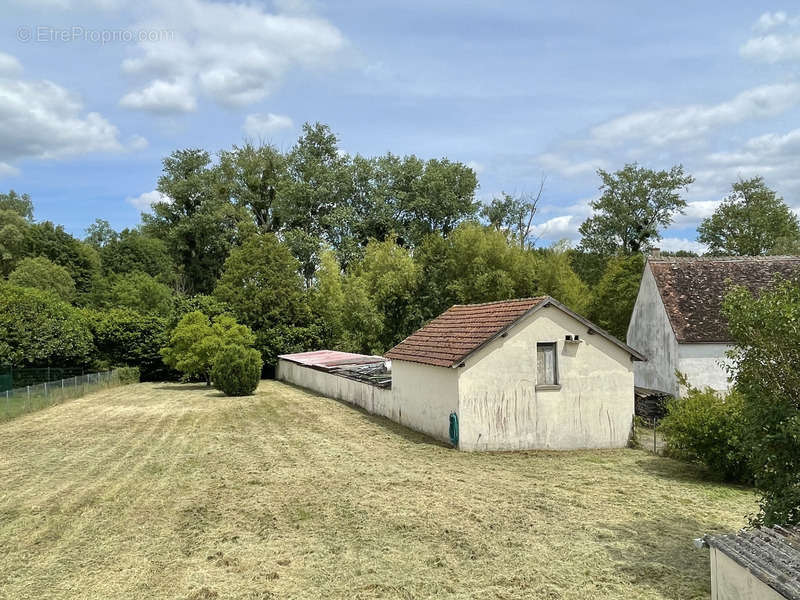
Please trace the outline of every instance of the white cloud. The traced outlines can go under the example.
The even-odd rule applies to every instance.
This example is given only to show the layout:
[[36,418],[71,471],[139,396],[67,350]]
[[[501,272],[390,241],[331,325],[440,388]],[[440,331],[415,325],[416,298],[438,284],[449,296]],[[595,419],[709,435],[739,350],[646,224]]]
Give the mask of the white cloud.
[[21,171],[19,169],[9,164],[4,162],[0,162],[0,177],[5,177],[18,175]]
[[247,135],[256,138],[264,138],[280,130],[293,127],[292,119],[288,116],[269,113],[263,114],[258,113],[251,114],[246,117],[243,125],[243,129]]
[[82,104],[79,99],[62,87],[50,81],[31,81],[0,77],[0,161],[11,161],[27,157],[47,159],[58,158],[95,152],[121,151],[125,147],[120,143],[118,129],[101,115],[95,112],[84,113]]
[[467,167],[473,170],[476,174],[480,174],[484,171],[485,167],[482,163],[474,160],[471,160],[466,163]]
[[662,250],[667,251],[674,252],[682,250],[695,252],[699,254],[704,254],[707,250],[707,246],[699,242],[685,238],[669,237],[664,237],[657,243]]
[[196,101],[190,89],[188,82],[184,81],[172,81],[155,80],[141,90],[128,93],[120,100],[120,105],[126,108],[144,110],[163,114],[189,112],[196,109]]
[[[224,106],[239,107],[260,101],[280,86],[285,75],[293,68],[318,68],[331,65],[346,44],[345,38],[337,28],[323,19],[305,14],[271,14],[254,4],[238,4],[197,0],[152,3],[152,17],[138,25],[139,29],[172,31],[173,35],[166,39],[138,43],[136,56],[123,61],[123,70],[131,75],[149,80],[143,89],[129,93],[123,100],[123,106],[157,112],[172,112],[191,110],[196,103],[196,95],[202,93]],[[180,102],[174,92],[177,81],[184,81]]]
[[17,58],[8,54],[0,52],[0,76],[13,76],[18,74],[22,71],[22,67]]
[[800,104],[800,84],[793,83],[760,86],[744,91],[733,98],[718,104],[706,105],[700,104],[635,112],[609,121],[591,129],[591,142],[602,145],[613,145],[630,141],[644,142],[653,146],[661,146],[676,142],[697,139],[718,128],[752,119],[774,116]]
[[573,162],[558,154],[554,153],[543,153],[536,158],[537,163],[544,169],[554,171],[565,177],[571,177],[575,176],[595,173],[598,169],[607,169],[609,166],[606,160],[598,158],[587,160],[578,160]]
[[740,54],[746,58],[771,63],[800,60],[800,16],[791,17],[784,12],[780,11],[772,13],[763,13],[753,28],[762,35],[747,40],[740,48]]
[[170,198],[162,194],[156,190],[147,192],[138,195],[140,196],[126,198],[126,202],[132,205],[142,211],[149,211],[153,203],[158,202],[169,202]]
[[582,217],[574,215],[562,215],[550,219],[540,224],[535,224],[530,228],[535,237],[553,241],[557,241],[562,239],[575,240],[579,239],[580,235],[578,229],[583,221]]

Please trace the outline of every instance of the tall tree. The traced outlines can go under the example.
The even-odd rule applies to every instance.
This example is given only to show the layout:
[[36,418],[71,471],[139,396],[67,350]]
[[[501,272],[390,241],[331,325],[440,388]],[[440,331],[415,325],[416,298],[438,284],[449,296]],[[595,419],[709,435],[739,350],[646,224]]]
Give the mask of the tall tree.
[[708,245],[708,253],[714,255],[766,255],[787,246],[796,247],[800,242],[800,225],[797,217],[777,194],[767,186],[761,176],[748,179],[741,179],[732,185],[732,191],[722,202],[712,215],[704,220],[698,228],[698,240]]
[[510,239],[524,248],[533,247],[536,241],[531,232],[533,222],[544,187],[543,179],[538,192],[535,196],[525,195],[514,197],[504,192],[498,197],[493,198],[490,203],[481,207],[481,216],[488,222],[489,226],[499,231],[503,231]]
[[685,174],[682,165],[673,166],[670,170],[657,171],[645,168],[633,162],[613,174],[599,168],[598,173],[602,181],[600,198],[590,203],[595,213],[580,226],[581,240],[580,249],[608,255],[620,252],[626,254],[644,251],[651,247],[653,242],[660,239],[660,230],[670,224],[676,212],[682,213],[687,203],[679,193],[694,181],[693,177]]
[[198,149],[177,150],[163,160],[163,173],[158,182],[158,191],[167,198],[152,205],[153,214],[143,214],[144,233],[163,239],[185,278],[185,290],[192,293],[206,293],[212,290],[230,251],[255,231],[255,226],[246,209],[232,204],[221,182],[220,171],[206,151]]
[[601,278],[593,290],[587,316],[594,322],[619,339],[625,341],[627,330],[640,285],[644,263],[644,254],[638,253],[627,257],[620,256],[611,258],[608,262]]
[[71,302],[75,296],[75,284],[68,270],[43,257],[22,259],[9,275],[9,283],[21,287],[35,288],[52,293],[56,297],[63,301]]
[[7,194],[0,194],[0,211],[7,210],[13,212],[30,222],[33,222],[33,202],[28,194],[17,194],[14,190],[10,190]]

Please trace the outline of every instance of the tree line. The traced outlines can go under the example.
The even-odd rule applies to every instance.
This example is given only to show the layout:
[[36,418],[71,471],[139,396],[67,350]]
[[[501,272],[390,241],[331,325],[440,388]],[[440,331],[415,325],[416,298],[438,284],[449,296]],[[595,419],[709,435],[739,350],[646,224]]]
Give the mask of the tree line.
[[[287,152],[266,144],[245,143],[214,155],[203,149],[179,149],[165,158],[157,187],[162,196],[138,226],[117,231],[100,218],[87,228],[84,240],[75,238],[53,223],[35,221],[32,199],[14,192],[0,195],[0,325],[6,333],[0,341],[0,362],[19,366],[136,364],[146,380],[174,375],[161,353],[180,318],[197,311],[210,320],[226,314],[254,332],[254,344],[270,370],[280,353],[325,348],[380,354],[453,304],[480,302],[548,294],[624,340],[647,251],[657,244],[661,233],[686,206],[685,192],[694,180],[679,166],[657,171],[632,163],[615,172],[599,171],[599,197],[591,203],[593,214],[580,226],[581,242],[574,248],[564,241],[542,248],[532,234],[544,188],[529,196],[502,195],[483,205],[475,199],[478,182],[475,172],[461,162],[387,154],[375,157],[346,154],[328,125],[304,124],[302,135]],[[699,227],[699,238],[716,254],[794,253],[800,243],[798,220],[778,195],[759,178],[736,182],[720,208]]]

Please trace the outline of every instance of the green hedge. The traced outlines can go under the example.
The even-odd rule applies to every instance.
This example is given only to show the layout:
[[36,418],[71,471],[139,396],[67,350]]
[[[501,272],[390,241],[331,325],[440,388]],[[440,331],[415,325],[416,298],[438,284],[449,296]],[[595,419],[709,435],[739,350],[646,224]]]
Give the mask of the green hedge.
[[261,377],[262,361],[260,353],[254,349],[238,345],[229,345],[222,348],[215,358],[211,374],[212,381],[215,387],[229,396],[236,396],[251,395],[257,387]]

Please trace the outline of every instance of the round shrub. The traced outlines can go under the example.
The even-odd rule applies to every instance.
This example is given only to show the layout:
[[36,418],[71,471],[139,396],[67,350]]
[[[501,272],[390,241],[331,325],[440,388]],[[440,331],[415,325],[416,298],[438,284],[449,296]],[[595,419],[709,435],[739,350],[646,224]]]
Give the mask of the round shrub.
[[263,364],[260,353],[256,350],[239,345],[229,345],[223,347],[216,356],[211,374],[213,385],[228,396],[236,396],[251,395],[255,390],[259,382]]

